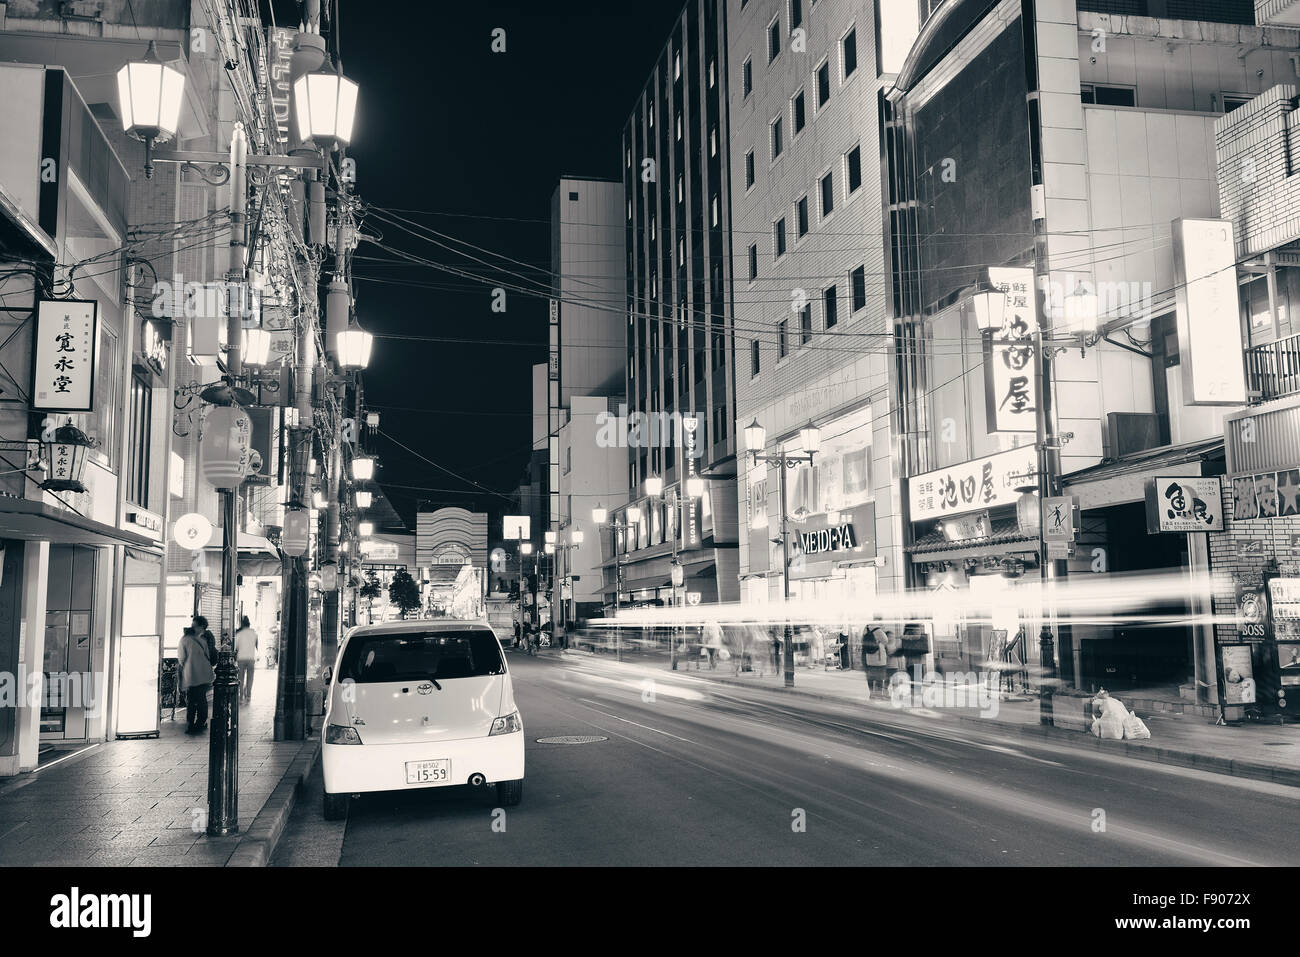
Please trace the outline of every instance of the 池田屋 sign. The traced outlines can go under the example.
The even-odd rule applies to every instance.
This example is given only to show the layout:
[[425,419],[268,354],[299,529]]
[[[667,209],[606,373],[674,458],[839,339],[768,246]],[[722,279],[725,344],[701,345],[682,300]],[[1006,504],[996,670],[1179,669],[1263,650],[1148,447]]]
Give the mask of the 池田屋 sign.
[[1033,483],[1037,470],[1037,452],[1035,446],[1029,445],[961,463],[909,478],[908,483],[910,518],[913,522],[926,521],[1014,503],[1018,497],[1017,487]]
[[81,412],[94,411],[94,378],[98,332],[97,303],[93,301],[71,300],[42,300],[37,307],[31,396],[33,409],[42,411]]

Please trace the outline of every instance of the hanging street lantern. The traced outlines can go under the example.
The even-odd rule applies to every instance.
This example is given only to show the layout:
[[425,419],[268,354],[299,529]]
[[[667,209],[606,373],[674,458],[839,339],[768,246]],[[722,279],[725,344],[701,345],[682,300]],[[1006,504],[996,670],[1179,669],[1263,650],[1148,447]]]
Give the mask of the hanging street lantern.
[[308,510],[301,507],[295,508],[291,506],[286,509],[281,536],[281,550],[291,557],[299,557],[305,554],[308,548],[310,539],[310,518]]
[[367,509],[371,507],[373,496],[373,492],[361,490],[355,493],[355,498],[357,509]]
[[293,85],[293,99],[298,135],[301,140],[312,140],[318,147],[329,150],[336,146],[345,146],[351,141],[359,89],[356,83],[333,71],[322,70],[302,75]]
[[177,133],[184,88],[184,76],[177,70],[161,62],[154,41],[150,41],[144,60],[126,63],[117,73],[119,108],[125,133],[144,142],[146,151],[144,167],[146,178],[151,178],[153,173],[152,152],[154,147],[171,139]]
[[329,592],[335,590],[338,585],[338,573],[337,564],[331,561],[327,561],[321,564],[320,573],[320,586],[322,591]]
[[375,462],[373,458],[365,457],[352,458],[352,476],[355,481],[368,481],[373,479],[374,474]]
[[251,460],[251,421],[246,413],[236,405],[213,407],[204,419],[200,436],[200,471],[204,478],[217,489],[235,489],[248,477]]
[[360,522],[358,525],[358,533],[362,538],[371,536],[374,532],[374,526],[373,522]]
[[86,490],[81,480],[88,453],[96,445],[95,441],[73,425],[69,424],[56,429],[52,442],[43,443],[49,468],[46,481],[41,484],[42,488],[51,491],[67,491],[82,492]]
[[1021,493],[1017,499],[1016,506],[1017,527],[1020,534],[1029,537],[1038,536],[1041,518],[1038,493],[1034,490],[1020,489]]
[[752,452],[761,452],[765,446],[766,436],[766,431],[755,419],[752,424],[744,429],[745,449]]
[[336,353],[340,367],[363,369],[367,367],[369,363],[374,336],[356,327],[337,334],[337,344]]

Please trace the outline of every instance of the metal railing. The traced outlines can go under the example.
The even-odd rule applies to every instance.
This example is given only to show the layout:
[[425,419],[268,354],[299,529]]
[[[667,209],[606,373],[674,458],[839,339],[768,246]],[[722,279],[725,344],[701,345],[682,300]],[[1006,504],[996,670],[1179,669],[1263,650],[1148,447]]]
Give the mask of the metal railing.
[[1245,352],[1247,383],[1248,389],[1258,394],[1258,401],[1265,401],[1300,393],[1300,333],[1276,341],[1249,348]]

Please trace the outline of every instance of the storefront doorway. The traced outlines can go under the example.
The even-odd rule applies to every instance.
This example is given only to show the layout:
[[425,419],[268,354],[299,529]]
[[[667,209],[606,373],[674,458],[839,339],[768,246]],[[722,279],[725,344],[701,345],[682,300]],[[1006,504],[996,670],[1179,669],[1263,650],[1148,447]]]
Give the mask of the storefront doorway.
[[51,545],[49,555],[43,666],[44,676],[40,731],[42,740],[82,740],[89,735],[88,722],[96,708],[100,685],[96,637],[102,629],[96,599],[98,578],[101,572],[101,550],[93,547],[73,545]]
[[[1106,627],[1073,630],[1076,637],[1081,638],[1079,654],[1080,682],[1083,689],[1132,690],[1139,689],[1153,697],[1179,698],[1181,688],[1194,682],[1194,630],[1188,625],[1121,621]],[[1105,558],[1108,573],[1128,575],[1188,568],[1187,536],[1182,534],[1148,535],[1144,503],[1138,502],[1095,510],[1087,518],[1105,520]],[[1179,600],[1144,609],[1147,617],[1185,618],[1190,610],[1186,602]]]

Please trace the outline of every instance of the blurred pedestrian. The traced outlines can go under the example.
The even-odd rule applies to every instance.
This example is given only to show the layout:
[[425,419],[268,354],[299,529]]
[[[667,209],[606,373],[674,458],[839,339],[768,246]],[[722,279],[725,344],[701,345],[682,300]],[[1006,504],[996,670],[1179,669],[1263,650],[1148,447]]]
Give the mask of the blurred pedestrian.
[[239,677],[240,697],[242,703],[247,704],[251,702],[253,684],[259,640],[257,632],[251,627],[249,618],[245,615],[241,619],[241,626],[234,637],[234,649]]
[[773,673],[777,675],[781,674],[782,670],[782,639],[779,631],[772,636],[772,653]]
[[878,683],[883,691],[888,675],[887,634],[879,624],[868,624],[863,631],[861,655],[869,691]]
[[187,734],[198,734],[208,727],[208,708],[207,695],[214,681],[215,675],[206,645],[194,626],[185,629],[178,651],[178,670],[180,674],[181,684],[186,696],[187,716]]
[[723,647],[721,626],[714,620],[710,620],[703,627],[704,646],[707,653],[710,670],[716,670],[716,664],[717,656]]

